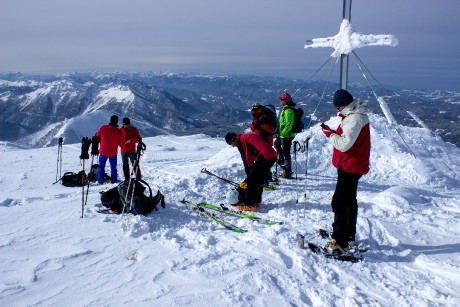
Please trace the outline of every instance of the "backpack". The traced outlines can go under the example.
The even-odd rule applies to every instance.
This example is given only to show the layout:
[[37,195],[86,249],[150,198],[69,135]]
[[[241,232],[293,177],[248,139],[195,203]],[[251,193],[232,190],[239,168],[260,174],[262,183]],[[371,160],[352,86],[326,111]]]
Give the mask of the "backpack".
[[304,127],[304,125],[302,119],[304,112],[302,108],[301,108],[289,107],[294,110],[294,114],[295,118],[293,127],[292,132],[295,133],[299,133],[303,131]]
[[[165,208],[164,196],[159,190],[155,197],[152,196],[152,190],[148,184],[148,183],[142,180],[135,180],[129,187],[129,180],[128,180],[121,183],[116,187],[101,193],[101,201],[102,205],[110,209],[116,213],[121,213],[124,207],[126,212],[137,214],[145,215],[157,209],[157,205],[160,203],[161,207]],[[132,186],[135,186],[131,211],[130,209],[132,192],[133,190]],[[144,195],[147,187],[149,195]],[[128,192],[128,185],[130,190]]]
[[117,187],[115,187],[103,192],[99,192],[101,193],[101,202],[104,207],[108,208],[117,213],[121,213],[122,211],[122,205],[119,193]]
[[[99,164],[93,164],[88,174],[88,181],[92,182],[96,182],[97,180],[99,169]],[[104,172],[104,181],[111,180],[111,177]]]
[[98,180],[97,179],[99,168],[99,164],[93,164],[88,174],[88,179],[90,182],[94,182]]
[[274,129],[274,130],[271,134],[273,135],[279,133],[279,124],[278,119],[276,115],[276,110],[274,106],[272,105],[265,105],[264,108],[264,113],[265,117],[264,122],[268,124],[273,125]]
[[[83,170],[78,173],[70,172],[66,172],[61,178],[61,184],[67,187],[80,187],[85,185],[87,181],[87,177]],[[83,176],[83,181],[82,179]]]

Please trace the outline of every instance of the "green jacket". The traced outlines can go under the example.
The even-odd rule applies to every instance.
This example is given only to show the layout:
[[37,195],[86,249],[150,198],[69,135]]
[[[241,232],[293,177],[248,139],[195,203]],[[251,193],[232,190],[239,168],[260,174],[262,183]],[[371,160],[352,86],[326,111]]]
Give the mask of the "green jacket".
[[288,105],[284,105],[280,114],[279,125],[280,123],[280,138],[294,138],[296,134],[292,132],[295,120],[295,116],[293,106]]

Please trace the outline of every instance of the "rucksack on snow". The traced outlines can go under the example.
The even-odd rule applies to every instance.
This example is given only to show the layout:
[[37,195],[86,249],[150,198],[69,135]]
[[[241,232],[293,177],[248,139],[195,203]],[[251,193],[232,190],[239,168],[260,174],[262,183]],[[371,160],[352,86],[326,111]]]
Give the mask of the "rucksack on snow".
[[87,182],[87,178],[86,174],[82,171],[78,172],[80,173],[68,172],[64,173],[60,180],[62,185],[66,186],[67,187],[80,187],[86,184]]
[[[151,187],[143,180],[136,180],[132,182],[130,186],[129,185],[129,180],[122,182],[116,187],[101,193],[101,201],[102,205],[117,213],[122,213],[124,206],[124,211],[129,213],[145,215],[157,209],[157,205],[160,204],[162,208],[165,208],[165,204],[164,195],[159,191],[153,196]],[[147,189],[148,187],[148,196],[144,193]],[[132,207],[130,211],[131,200],[132,196]],[[134,185],[134,196],[132,193]],[[128,185],[130,190],[128,192]]]
[[[99,164],[93,164],[88,174],[87,180],[91,182],[96,182],[97,180],[99,168]],[[104,181],[112,180],[111,179],[111,178],[108,174],[104,172]]]

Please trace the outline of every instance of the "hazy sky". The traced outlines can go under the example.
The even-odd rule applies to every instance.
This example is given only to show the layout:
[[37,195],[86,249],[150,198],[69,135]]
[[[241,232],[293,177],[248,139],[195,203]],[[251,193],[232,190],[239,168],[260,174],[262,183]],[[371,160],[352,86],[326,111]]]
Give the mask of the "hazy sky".
[[[160,71],[249,74],[292,77],[308,80],[329,57],[334,49],[303,49],[306,39],[333,36],[338,33],[342,14],[342,0],[122,0],[0,0],[0,72],[49,73],[100,71]],[[352,0],[351,23],[355,30],[363,34],[394,34],[401,43],[396,47],[367,47],[354,50],[377,80],[386,87],[423,88],[460,90],[460,0]],[[354,73],[358,68],[353,56],[350,65],[350,82],[366,82],[362,75]],[[335,61],[330,61],[330,65],[313,79],[327,79]],[[338,64],[331,80],[339,82]]]

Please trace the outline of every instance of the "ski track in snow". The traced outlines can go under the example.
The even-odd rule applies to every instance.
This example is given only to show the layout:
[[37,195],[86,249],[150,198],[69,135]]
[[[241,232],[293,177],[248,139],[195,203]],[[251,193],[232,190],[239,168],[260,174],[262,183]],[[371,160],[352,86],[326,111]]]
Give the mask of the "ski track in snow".
[[[357,305],[388,306],[460,306],[460,253],[459,204],[460,160],[459,149],[426,134],[423,129],[399,127],[418,159],[408,153],[403,143],[380,116],[372,116],[372,171],[361,179],[358,190],[359,213],[356,239],[370,247],[360,263],[339,262],[297,248],[299,235],[304,234],[306,241],[324,242],[317,233],[318,228],[330,229],[332,215],[329,203],[335,187],[335,169],[330,165],[331,148],[317,127],[298,136],[299,141],[311,135],[308,159],[308,173],[305,181],[305,153],[297,153],[298,181],[280,179],[280,187],[274,192],[265,191],[263,205],[256,215],[285,222],[281,225],[266,226],[248,220],[224,215],[225,219],[249,231],[243,234],[233,233],[190,211],[178,202],[184,198],[194,203],[202,201],[218,204],[225,201],[225,193],[231,186],[214,177],[201,173],[202,168],[237,182],[244,180],[244,172],[237,150],[225,145],[224,140],[198,135],[185,137],[165,136],[144,139],[147,149],[141,160],[141,169],[145,180],[165,195],[167,207],[146,216],[100,214],[100,192],[114,186],[91,184],[83,218],[81,218],[82,189],[53,184],[56,174],[56,148],[19,150],[6,147],[0,153],[5,168],[0,177],[2,190],[0,196],[0,306],[27,306],[32,305],[109,306],[177,306],[353,306]],[[80,149],[78,143],[63,146],[63,171],[79,171],[82,167],[78,159]]]

